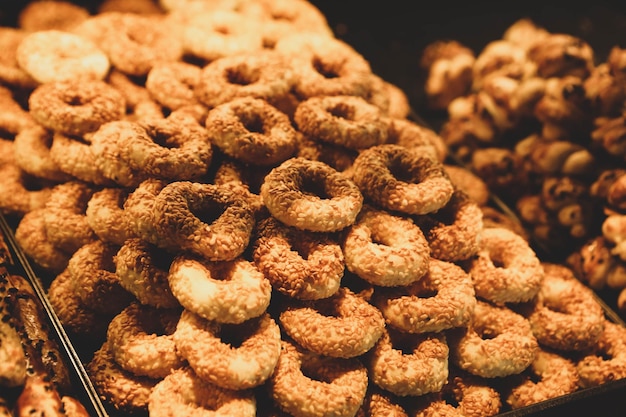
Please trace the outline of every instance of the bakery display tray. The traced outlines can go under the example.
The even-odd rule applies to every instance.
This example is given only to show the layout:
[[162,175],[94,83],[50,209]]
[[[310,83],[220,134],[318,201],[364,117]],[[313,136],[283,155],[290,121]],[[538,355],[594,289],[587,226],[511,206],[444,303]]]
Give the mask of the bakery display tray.
[[[312,1],[327,17],[337,36],[355,47],[372,65],[372,69],[384,79],[398,85],[406,93],[416,111],[411,118],[422,124],[436,128],[441,114],[429,114],[423,106],[420,86],[422,81],[418,76],[418,63],[420,51],[429,43],[440,38],[459,39],[476,50],[501,34],[503,30],[520,17],[529,16],[539,23],[556,31],[571,33],[589,39],[600,56],[605,55],[611,44],[606,41],[617,33],[626,33],[625,6],[616,2],[596,1],[581,5],[568,4],[567,9],[535,1],[513,3],[489,1],[478,4],[470,2],[434,2],[429,7],[419,6],[416,12],[414,2],[394,1],[370,5],[352,0],[341,2],[320,0]],[[45,282],[51,278],[42,276],[33,268],[14,238],[15,223],[0,213],[0,231],[9,245],[14,263],[11,267],[15,273],[22,275],[31,283],[49,319],[74,379],[77,396],[93,417],[123,417],[120,413],[101,401],[84,368],[92,353],[85,347],[90,341],[70,340],[46,296]],[[499,413],[499,417],[586,415],[621,416],[626,415],[626,379],[622,379],[515,410]],[[603,294],[597,297],[610,321],[626,326],[623,320],[609,307]],[[18,2],[0,10],[0,20],[8,22],[14,21]],[[506,214],[512,213],[494,196],[491,203]],[[76,1],[83,4],[94,4],[95,2]]]
[[[23,275],[32,285],[47,315],[60,347],[65,356],[66,362],[74,379],[76,396],[88,410],[91,416],[98,417],[125,417],[121,413],[100,399],[84,367],[91,356],[92,352],[85,348],[89,343],[76,343],[67,334],[47,298],[44,282],[46,277],[39,276],[15,240],[12,222],[0,213],[0,231],[9,246],[11,257],[14,261],[11,266],[12,272]],[[496,417],[520,417],[524,416],[547,417],[569,415],[595,415],[601,408],[603,417],[613,417],[623,416],[626,408],[626,378],[594,387],[581,389],[573,393],[518,409],[501,413]],[[623,326],[626,324],[599,296],[598,301],[602,306],[608,319]],[[495,198],[493,203],[496,207],[501,203]]]

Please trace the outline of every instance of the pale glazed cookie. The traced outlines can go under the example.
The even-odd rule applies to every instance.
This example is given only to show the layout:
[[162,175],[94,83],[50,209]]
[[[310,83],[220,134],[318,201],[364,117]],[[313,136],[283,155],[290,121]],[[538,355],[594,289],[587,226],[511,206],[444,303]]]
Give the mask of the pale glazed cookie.
[[28,35],[22,40],[17,49],[17,59],[19,66],[37,81],[43,83],[81,78],[92,79],[104,79],[110,68],[109,58],[99,47],[90,40],[75,34],[56,30],[48,30],[35,32]]

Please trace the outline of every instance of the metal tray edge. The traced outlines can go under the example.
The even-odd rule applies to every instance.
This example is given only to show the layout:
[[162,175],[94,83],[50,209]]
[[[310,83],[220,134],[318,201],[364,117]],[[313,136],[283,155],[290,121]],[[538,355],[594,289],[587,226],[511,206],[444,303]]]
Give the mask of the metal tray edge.
[[69,370],[75,374],[82,386],[84,395],[90,404],[83,404],[92,415],[94,412],[96,417],[109,417],[105,407],[91,381],[78,353],[75,349],[61,322],[55,312],[47,297],[45,289],[41,281],[32,268],[28,259],[16,241],[14,233],[4,215],[0,214],[0,231],[6,240],[13,255],[16,258],[19,265],[15,265],[22,269],[27,280],[31,285],[37,296],[53,330],[68,361]]

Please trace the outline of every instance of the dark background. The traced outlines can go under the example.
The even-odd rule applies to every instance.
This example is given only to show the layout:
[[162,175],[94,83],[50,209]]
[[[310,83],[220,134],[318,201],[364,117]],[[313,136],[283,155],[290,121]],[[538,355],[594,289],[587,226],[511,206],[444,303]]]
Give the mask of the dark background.
[[[626,1],[594,0],[583,2],[513,1],[398,1],[394,0],[371,2],[351,0],[317,0],[313,2],[325,15],[336,36],[350,44],[369,61],[374,72],[403,89],[408,96],[414,109],[428,120],[429,116],[423,105],[421,86],[423,81],[419,68],[419,59],[424,47],[435,40],[446,39],[456,40],[471,48],[477,55],[487,43],[500,38],[506,29],[518,19],[529,18],[552,33],[565,33],[579,37],[588,42],[594,50],[597,62],[603,62],[612,46],[626,47]],[[593,396],[579,395],[565,402],[559,401],[557,406],[544,409],[532,407],[533,416],[584,416],[621,417],[626,416],[626,385],[620,381],[590,392]],[[7,26],[13,25],[18,12],[27,3],[2,0],[0,4],[0,24]],[[74,1],[93,9],[99,2],[91,1]]]
[[419,68],[419,59],[425,46],[434,41],[442,39],[456,40],[471,48],[477,55],[488,42],[500,38],[508,27],[520,18],[529,18],[552,33],[565,33],[580,37],[593,47],[597,62],[604,61],[611,47],[617,45],[626,48],[626,1],[603,0],[556,2],[531,0],[525,1],[413,1],[382,1],[369,3],[352,0],[345,1],[319,0],[314,2],[324,13],[336,36],[348,42],[369,60],[374,71],[385,79],[398,85],[408,94],[415,109],[422,110],[421,86],[423,81]]

